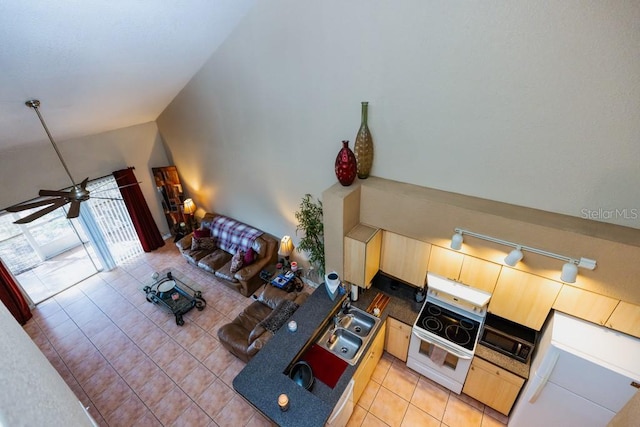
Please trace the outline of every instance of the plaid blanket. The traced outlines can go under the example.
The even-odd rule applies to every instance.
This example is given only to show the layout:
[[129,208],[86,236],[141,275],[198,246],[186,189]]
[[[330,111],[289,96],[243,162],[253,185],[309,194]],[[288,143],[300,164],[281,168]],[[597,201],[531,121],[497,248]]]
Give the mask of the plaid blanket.
[[263,234],[263,232],[231,218],[222,215],[215,218],[210,224],[211,236],[214,240],[216,246],[224,250],[229,253],[234,254],[239,250],[246,252],[253,244],[255,240]]

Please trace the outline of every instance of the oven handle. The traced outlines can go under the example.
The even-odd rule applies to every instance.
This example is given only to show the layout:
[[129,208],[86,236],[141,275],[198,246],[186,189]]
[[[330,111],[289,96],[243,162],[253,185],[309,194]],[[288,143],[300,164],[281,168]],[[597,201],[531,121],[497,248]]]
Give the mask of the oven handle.
[[467,360],[472,359],[473,355],[468,355],[450,347],[443,343],[437,342],[419,331],[413,330],[413,334],[418,338],[423,341],[427,342],[430,344],[440,348],[452,354],[460,359]]

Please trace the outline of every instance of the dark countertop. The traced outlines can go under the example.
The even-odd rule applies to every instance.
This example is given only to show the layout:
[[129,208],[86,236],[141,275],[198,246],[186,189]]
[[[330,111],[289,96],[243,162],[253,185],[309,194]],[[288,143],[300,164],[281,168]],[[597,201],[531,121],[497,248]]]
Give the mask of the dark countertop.
[[[304,304],[290,317],[297,322],[297,332],[289,332],[285,324],[233,380],[233,388],[272,421],[281,426],[323,426],[326,422],[359,365],[348,365],[333,389],[316,379],[311,392],[299,386],[284,373],[289,365],[305,348],[310,339],[315,336],[331,312],[342,299],[338,297],[334,302],[330,299],[323,283],[312,293]],[[277,403],[278,396],[282,393],[288,394],[291,408],[285,412],[281,411]],[[386,309],[381,316],[382,324],[386,317]],[[371,339],[368,346],[375,340]]]

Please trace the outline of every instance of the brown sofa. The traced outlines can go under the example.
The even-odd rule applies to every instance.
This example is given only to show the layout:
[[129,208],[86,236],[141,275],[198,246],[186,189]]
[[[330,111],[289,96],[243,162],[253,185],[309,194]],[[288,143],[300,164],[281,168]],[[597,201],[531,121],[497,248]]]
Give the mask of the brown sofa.
[[271,338],[279,328],[286,324],[288,319],[298,307],[306,301],[308,294],[301,292],[293,292],[289,293],[270,285],[265,285],[264,289],[255,301],[246,308],[230,323],[226,324],[219,328],[218,333],[219,340],[225,348],[241,360],[248,362]]
[[[235,289],[245,296],[251,296],[263,283],[259,276],[260,271],[277,262],[277,253],[279,241],[276,237],[243,223],[228,217],[213,213],[207,213],[202,219],[200,229],[209,229],[211,237],[207,245],[194,244],[194,233],[189,234],[175,243],[187,261],[213,274],[229,286]],[[243,266],[238,270],[232,273],[232,259],[238,250],[248,250],[250,248],[255,252],[255,260],[248,265]],[[196,243],[201,243],[202,239],[195,238]]]

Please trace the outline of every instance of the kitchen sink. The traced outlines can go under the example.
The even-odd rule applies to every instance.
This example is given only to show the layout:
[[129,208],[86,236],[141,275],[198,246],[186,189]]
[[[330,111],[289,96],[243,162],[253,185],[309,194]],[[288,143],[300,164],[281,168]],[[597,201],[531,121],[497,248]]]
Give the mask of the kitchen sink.
[[345,360],[353,359],[363,344],[363,340],[355,334],[345,329],[339,328],[334,331],[333,328],[329,328],[321,338],[319,343],[328,350],[332,352]]
[[380,322],[380,319],[355,307],[350,307],[344,311],[340,310],[335,312],[328,323],[320,334],[315,343],[319,345],[351,365],[355,365],[364,351],[370,341],[373,337],[375,331]]
[[352,332],[361,337],[367,337],[371,332],[376,324],[377,317],[373,316],[366,312],[354,307],[348,309],[347,314],[344,314],[340,322],[340,326]]

